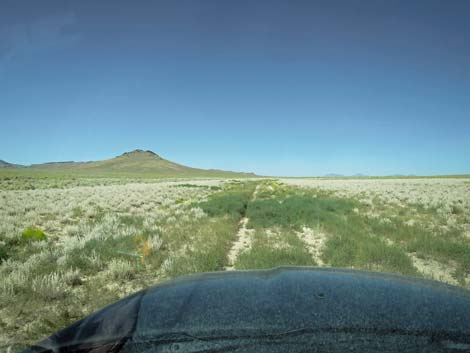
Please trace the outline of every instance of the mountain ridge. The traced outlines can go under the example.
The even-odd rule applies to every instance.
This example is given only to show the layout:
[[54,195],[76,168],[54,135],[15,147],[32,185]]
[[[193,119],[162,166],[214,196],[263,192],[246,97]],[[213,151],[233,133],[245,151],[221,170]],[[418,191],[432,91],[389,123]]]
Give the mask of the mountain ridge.
[[26,166],[15,165],[4,161],[0,161],[0,167],[11,169],[21,167],[25,170],[44,172],[91,174],[110,174],[117,175],[121,174],[130,175],[146,175],[183,177],[190,176],[225,176],[230,177],[255,176],[255,173],[250,173],[227,171],[216,169],[203,169],[191,167],[176,163],[165,159],[156,153],[150,150],[135,149],[131,151],[125,152],[115,157],[103,160],[82,162],[68,161],[39,163]]
[[15,164],[7,162],[3,160],[0,160],[0,168],[19,168],[24,167],[23,165]]

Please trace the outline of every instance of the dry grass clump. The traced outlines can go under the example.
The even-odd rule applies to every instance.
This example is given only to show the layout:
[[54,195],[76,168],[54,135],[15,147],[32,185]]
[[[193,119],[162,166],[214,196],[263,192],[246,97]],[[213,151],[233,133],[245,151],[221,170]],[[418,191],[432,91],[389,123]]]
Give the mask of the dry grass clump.
[[29,275],[23,271],[15,272],[8,276],[4,276],[4,277],[0,283],[0,295],[3,297],[12,297],[14,296],[29,283]]
[[151,251],[157,251],[162,247],[163,243],[163,239],[157,235],[153,235],[149,237],[147,241],[148,242],[148,246]]
[[108,263],[107,267],[107,271],[111,279],[116,280],[131,280],[135,278],[136,274],[136,270],[129,261],[117,259],[113,259]]
[[62,275],[55,272],[34,278],[33,279],[31,284],[31,288],[34,294],[39,296],[42,299],[47,301],[51,300],[55,300],[62,299],[67,295],[67,284],[65,280],[63,275]]
[[63,279],[66,284],[70,286],[77,286],[82,284],[82,276],[79,270],[77,269],[71,269],[67,271],[63,274]]

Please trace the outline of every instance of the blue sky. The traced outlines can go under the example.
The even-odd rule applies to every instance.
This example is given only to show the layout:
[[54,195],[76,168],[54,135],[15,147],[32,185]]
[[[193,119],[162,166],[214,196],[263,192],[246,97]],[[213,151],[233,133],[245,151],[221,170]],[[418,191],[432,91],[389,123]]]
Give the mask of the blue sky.
[[3,0],[0,13],[0,159],[21,164],[66,160],[95,160],[109,158],[135,148],[150,149],[168,159],[195,167],[250,171],[266,175],[322,175],[328,173],[383,175],[396,174],[453,174],[470,172],[470,1],[401,0],[247,1],[208,0],[204,1],[41,1]]

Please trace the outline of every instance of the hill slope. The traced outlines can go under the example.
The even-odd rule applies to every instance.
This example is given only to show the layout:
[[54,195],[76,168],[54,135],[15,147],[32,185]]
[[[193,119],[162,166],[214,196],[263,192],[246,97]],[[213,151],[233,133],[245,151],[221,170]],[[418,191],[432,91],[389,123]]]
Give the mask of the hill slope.
[[19,168],[23,167],[22,165],[14,164],[7,162],[3,160],[0,160],[0,168]]
[[81,162],[56,162],[35,164],[21,169],[43,174],[53,173],[54,174],[72,174],[95,175],[129,176],[182,177],[241,177],[254,176],[254,173],[242,173],[218,170],[208,170],[189,167],[172,162],[163,158],[151,151],[135,150],[113,158],[101,161]]

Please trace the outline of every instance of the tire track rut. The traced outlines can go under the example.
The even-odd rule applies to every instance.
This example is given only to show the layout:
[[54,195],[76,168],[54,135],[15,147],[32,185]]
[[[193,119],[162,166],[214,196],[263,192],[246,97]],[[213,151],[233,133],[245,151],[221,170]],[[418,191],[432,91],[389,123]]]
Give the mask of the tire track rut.
[[[233,243],[232,247],[229,252],[227,256],[228,261],[228,265],[224,269],[227,271],[231,271],[235,270],[234,266],[238,257],[242,252],[247,250],[251,248],[252,241],[254,229],[248,229],[247,226],[249,219],[248,217],[243,217],[239,223],[239,229],[237,233],[236,239]],[[257,193],[260,185],[257,185],[250,201],[256,200]]]

